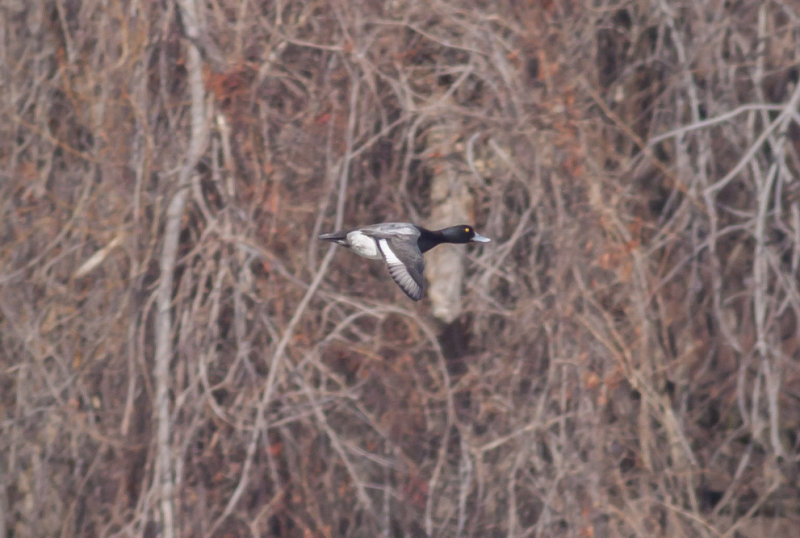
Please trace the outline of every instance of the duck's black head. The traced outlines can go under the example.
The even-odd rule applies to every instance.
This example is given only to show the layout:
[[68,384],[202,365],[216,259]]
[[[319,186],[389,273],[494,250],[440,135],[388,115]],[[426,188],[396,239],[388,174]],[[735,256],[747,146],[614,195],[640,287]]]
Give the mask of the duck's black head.
[[446,242],[453,243],[484,242],[492,241],[490,239],[477,233],[471,225],[457,225],[440,230],[441,235],[446,239]]
[[442,243],[455,243],[460,244],[472,242],[488,242],[492,240],[477,233],[471,225],[457,225],[434,231],[429,231],[421,228],[421,234],[418,242],[421,251],[424,252]]

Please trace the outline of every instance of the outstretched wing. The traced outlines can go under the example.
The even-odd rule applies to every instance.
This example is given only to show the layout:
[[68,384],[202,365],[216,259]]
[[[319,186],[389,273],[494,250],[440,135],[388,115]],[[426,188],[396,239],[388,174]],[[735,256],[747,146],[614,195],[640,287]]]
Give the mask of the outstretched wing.
[[400,288],[412,299],[416,301],[421,300],[424,290],[424,280],[423,276],[424,266],[424,260],[415,240],[412,244],[404,239],[380,238],[378,242],[378,247],[384,259],[388,266],[390,275]]

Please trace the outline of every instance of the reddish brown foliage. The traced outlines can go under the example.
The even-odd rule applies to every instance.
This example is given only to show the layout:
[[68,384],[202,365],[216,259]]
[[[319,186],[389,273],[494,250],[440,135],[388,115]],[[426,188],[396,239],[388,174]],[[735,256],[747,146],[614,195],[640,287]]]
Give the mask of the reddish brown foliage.
[[[652,2],[218,2],[197,3],[200,36],[190,41],[181,14],[190,3],[11,2],[4,6],[1,88],[0,399],[0,536],[423,536],[779,536],[798,526],[800,239],[799,12],[792,3]],[[348,225],[403,219],[425,222],[432,212],[431,183],[435,175],[450,174],[471,193],[475,226],[495,242],[466,250],[462,315],[446,326],[432,316],[429,301],[408,302],[380,266],[315,241],[339,219]],[[167,207],[182,188],[189,198],[181,217],[170,304],[167,377],[155,377],[157,309]],[[207,140],[187,185],[178,185],[202,105]],[[202,50],[202,100],[191,97],[191,46]]]

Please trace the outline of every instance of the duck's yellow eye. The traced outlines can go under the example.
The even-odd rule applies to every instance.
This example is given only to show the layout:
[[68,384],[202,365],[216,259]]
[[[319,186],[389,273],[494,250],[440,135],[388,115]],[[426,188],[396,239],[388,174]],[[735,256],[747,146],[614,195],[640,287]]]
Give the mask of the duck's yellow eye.
[[465,232],[469,233],[470,232],[470,228],[468,227],[466,227],[465,230]]

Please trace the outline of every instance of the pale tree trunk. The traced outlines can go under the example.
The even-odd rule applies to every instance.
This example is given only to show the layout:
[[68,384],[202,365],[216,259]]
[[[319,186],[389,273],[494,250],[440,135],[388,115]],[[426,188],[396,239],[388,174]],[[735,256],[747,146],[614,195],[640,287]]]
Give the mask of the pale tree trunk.
[[157,451],[156,480],[159,499],[162,535],[166,538],[175,537],[175,524],[173,500],[175,481],[171,449],[171,428],[169,393],[170,381],[170,362],[173,355],[171,301],[181,222],[184,211],[190,178],[206,144],[207,136],[205,100],[201,69],[202,60],[193,38],[198,35],[196,7],[193,0],[179,0],[178,6],[186,34],[188,82],[191,99],[191,137],[187,156],[179,175],[172,199],[168,205],[160,263],[160,279],[157,294],[156,339],[154,373],[156,393]]

